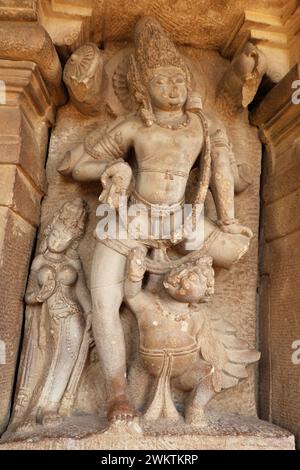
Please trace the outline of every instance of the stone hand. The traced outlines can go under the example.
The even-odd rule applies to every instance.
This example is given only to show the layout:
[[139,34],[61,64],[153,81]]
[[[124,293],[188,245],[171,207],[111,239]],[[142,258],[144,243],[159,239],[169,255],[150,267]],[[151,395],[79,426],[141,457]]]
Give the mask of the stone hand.
[[55,289],[56,285],[56,283],[54,279],[49,278],[46,283],[45,283],[37,294],[36,297],[37,302],[41,302],[41,303],[49,299],[53,293]]
[[119,198],[123,195],[127,196],[129,191],[130,186],[132,177],[132,171],[130,167],[126,162],[120,161],[110,166],[106,169],[102,175],[101,180],[103,190],[99,198],[99,201],[104,203],[106,202],[112,205],[113,207],[118,208],[120,203]]
[[219,221],[218,224],[219,227],[223,232],[232,234],[233,235],[243,235],[251,239],[253,237],[253,233],[251,229],[241,224],[235,219],[232,220],[228,222],[226,221]]

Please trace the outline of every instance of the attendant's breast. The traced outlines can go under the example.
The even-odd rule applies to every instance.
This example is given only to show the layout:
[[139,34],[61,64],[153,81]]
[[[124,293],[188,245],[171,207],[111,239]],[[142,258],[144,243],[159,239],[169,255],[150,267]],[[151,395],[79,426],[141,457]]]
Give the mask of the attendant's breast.
[[77,280],[78,275],[76,270],[70,265],[63,265],[57,274],[57,280],[62,284],[67,286],[74,285]]
[[78,275],[76,269],[72,266],[67,264],[63,264],[65,265],[59,266],[55,269],[52,266],[46,265],[40,268],[37,274],[38,281],[41,286],[45,285],[48,281],[56,281],[66,286],[73,285],[77,280]]
[[46,266],[42,266],[38,271],[37,276],[38,282],[40,286],[44,286],[50,280],[54,281],[56,276],[55,271],[51,266],[44,265]]

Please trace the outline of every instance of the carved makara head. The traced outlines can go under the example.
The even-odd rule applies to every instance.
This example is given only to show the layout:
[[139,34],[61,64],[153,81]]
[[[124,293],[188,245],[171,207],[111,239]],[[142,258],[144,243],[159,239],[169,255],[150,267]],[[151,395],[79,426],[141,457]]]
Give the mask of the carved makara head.
[[81,237],[83,236],[88,212],[87,205],[82,198],[79,197],[71,202],[66,202],[54,216],[50,223],[45,230],[41,246],[40,252],[45,252],[47,249],[52,252],[60,253],[64,252],[69,248],[76,246]]
[[148,126],[154,122],[153,106],[161,109],[168,110],[183,108],[187,100],[191,80],[189,70],[183,59],[176,49],[174,45],[162,28],[160,24],[153,17],[143,17],[138,22],[135,29],[135,52],[130,57],[129,63],[128,80],[129,85],[134,96],[141,108],[141,114],[143,119]]
[[88,43],[77,49],[71,56],[65,65],[63,77],[65,83],[73,100],[79,102],[88,103],[92,100],[99,99],[101,92],[103,77],[103,60],[100,52],[97,46],[92,43]]
[[208,256],[205,256],[194,262],[190,262],[173,269],[166,276],[164,282],[164,287],[172,298],[181,302],[207,302],[214,293],[214,271],[212,267],[212,258]]

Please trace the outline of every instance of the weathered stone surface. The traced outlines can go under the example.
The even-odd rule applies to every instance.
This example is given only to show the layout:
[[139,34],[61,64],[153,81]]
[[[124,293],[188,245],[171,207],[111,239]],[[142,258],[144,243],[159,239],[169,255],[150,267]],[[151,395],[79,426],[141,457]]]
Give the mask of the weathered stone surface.
[[[266,373],[271,375],[271,379],[269,392],[270,396],[270,417],[273,422],[288,429],[296,435],[298,446],[300,437],[299,426],[300,421],[299,400],[300,376],[299,372],[300,364],[296,360],[299,354],[294,356],[293,342],[300,340],[299,297],[299,278],[300,274],[299,263],[300,249],[299,251],[300,239],[299,230],[283,237],[268,243],[265,261],[264,271],[269,277],[268,289],[266,293],[269,305],[269,312],[263,320],[269,322],[269,335],[270,361],[267,365]],[[265,379],[264,368],[261,375],[262,383]],[[294,217],[299,219],[298,210]]]
[[[224,121],[237,158],[239,162],[248,162],[250,153],[253,170],[253,184],[244,192],[237,196],[236,201],[237,216],[242,223],[249,225],[255,234],[250,246],[249,253],[229,271],[218,273],[216,284],[216,293],[212,302],[212,309],[236,326],[238,335],[252,346],[256,344],[256,310],[257,254],[258,246],[257,237],[259,206],[259,187],[261,146],[256,129],[249,126],[243,113],[237,119],[226,115],[221,108],[220,115]],[[90,272],[94,246],[93,230],[97,222],[95,215],[100,184],[79,184],[66,177],[62,177],[57,173],[57,169],[66,151],[81,142],[86,134],[102,122],[111,119],[107,114],[102,113],[96,118],[84,117],[70,105],[59,110],[57,123],[51,138],[47,168],[47,176],[49,187],[48,195],[43,204],[42,217],[42,230],[61,201],[79,194],[87,201],[90,207],[90,215],[86,234],[81,246],[83,264],[86,273]],[[190,48],[182,48],[181,52],[193,62],[198,62],[204,99],[204,109],[208,109],[214,104],[214,93],[209,86],[214,87],[221,78],[228,63],[215,52],[200,51]],[[252,365],[249,369],[249,378],[235,389],[224,392],[211,403],[211,407],[220,410],[227,410],[244,414],[256,415],[256,386],[255,369]],[[76,407],[91,412],[99,410],[101,415],[105,413],[105,393],[103,387],[103,377],[99,370],[97,363],[93,363],[87,370],[79,391]],[[130,392],[137,407],[142,404],[147,387],[146,373],[138,368],[132,383]],[[137,332],[136,323],[133,317],[124,313],[122,319],[126,334],[128,355],[136,351]],[[109,44],[105,52],[109,58],[118,50],[117,45]]]
[[101,41],[103,34],[103,29],[105,10],[105,0],[85,0],[84,2],[80,0],[40,0],[38,4],[37,14],[39,23],[47,30],[61,57],[65,59],[79,46],[88,42],[94,42],[97,44]]
[[261,385],[260,404],[261,416],[285,427],[296,434],[298,445],[300,437],[300,411],[299,392],[300,382],[299,365],[293,355],[293,344],[300,339],[299,292],[300,271],[299,266],[299,222],[300,216],[299,207],[299,152],[300,106],[292,103],[292,82],[299,77],[299,65],[297,65],[269,94],[254,113],[253,120],[260,127],[262,137],[267,147],[266,164],[266,172],[263,190],[264,197],[263,218],[261,274],[260,341],[262,345],[263,358],[260,368],[260,381]]
[[[265,128],[270,128],[270,132],[275,130],[279,126],[284,126],[285,122],[289,120],[290,113],[293,113],[294,118],[298,116],[297,106],[290,106],[292,103],[292,92],[295,91],[292,87],[293,82],[299,80],[300,76],[300,64],[295,64],[283,79],[273,88],[271,92],[266,95],[262,103],[252,113],[251,120],[254,125],[263,126],[266,139],[269,134],[265,132]],[[282,140],[282,134],[277,134],[273,133],[275,140]],[[278,117],[274,123],[273,119],[276,115]],[[284,113],[281,112],[285,109]]]
[[0,130],[0,159],[1,163],[6,164],[18,165],[22,171],[28,178],[38,191],[42,192],[46,192],[46,182],[44,165],[45,155],[41,158],[40,148],[46,148],[47,142],[48,130],[44,128],[44,134],[42,142],[38,143],[37,136],[32,130],[32,126],[20,108],[16,107],[2,105],[0,111],[1,115]]
[[0,363],[0,432],[3,430],[9,416],[11,401],[11,394],[15,378],[15,369],[19,346],[20,337],[23,319],[23,298],[27,279],[27,275],[35,231],[32,225],[15,213],[9,208],[0,206],[0,267],[1,271],[0,282],[0,340],[5,342],[6,350],[6,363]]
[[[298,211],[300,195],[300,189],[298,188],[284,197],[268,205],[266,209],[266,228],[265,233],[266,241],[268,242],[285,236],[300,229],[300,220],[296,215]],[[299,181],[300,174],[298,170],[297,174]],[[296,169],[291,169],[292,173]],[[295,216],[291,216],[292,213]]]
[[256,4],[247,6],[244,13],[236,23],[236,28],[234,28],[223,51],[224,57],[232,57],[236,52],[241,50],[250,38],[256,45],[260,51],[264,53],[267,59],[267,75],[274,83],[278,83],[300,59],[300,35],[299,31],[300,19],[300,7],[297,1],[291,0],[282,4],[280,10],[272,9],[271,2],[266,7],[265,12]]
[[230,415],[218,414],[218,421],[203,429],[187,427],[179,433],[174,425],[153,427],[140,425],[144,429],[143,433],[137,422],[129,425],[117,423],[107,429],[97,418],[85,417],[70,420],[65,424],[65,428],[54,428],[50,431],[46,429],[40,434],[16,435],[13,441],[9,436],[4,436],[0,442],[0,450],[104,450],[217,450],[295,450],[294,438],[290,433],[270,424],[254,418],[240,417],[236,415]]
[[10,208],[34,226],[38,226],[40,214],[40,202],[42,194],[37,192],[28,181],[26,177],[22,173],[15,165],[1,165],[0,182],[0,206],[5,206]]
[[[22,299],[34,233],[33,226],[37,225],[39,200],[45,191],[44,165],[49,126],[54,119],[52,102],[62,104],[65,98],[61,83],[60,63],[48,34],[37,24],[31,22],[37,18],[50,35],[64,61],[74,49],[88,40],[98,42],[104,39],[107,59],[120,47],[107,41],[128,41],[137,17],[147,14],[154,15],[177,43],[212,49],[220,49],[229,58],[252,37],[268,58],[268,76],[277,82],[299,58],[299,10],[295,0],[257,0],[253,11],[253,2],[246,0],[149,1],[88,0],[83,7],[81,0],[1,1],[0,5],[0,18],[16,22],[3,23],[0,32],[0,56],[17,62],[0,61],[0,77],[6,84],[5,104],[0,107],[0,185],[0,252],[4,275],[0,282],[0,298],[4,300],[0,317],[0,340],[9,341],[7,365],[1,366],[1,386],[0,433],[7,420],[22,317]],[[288,152],[299,132],[299,110],[289,102],[291,81],[299,78],[299,67],[295,67],[253,115],[253,122],[259,126],[268,150],[268,181],[264,192],[266,200],[266,255],[262,273],[262,335],[266,335],[263,343],[261,400],[264,416],[288,428],[299,435],[298,366],[291,361],[293,336],[300,329],[296,307],[299,303],[297,285],[300,275],[297,264],[298,227],[298,164],[293,152]],[[243,162],[250,160],[254,168],[252,185],[237,200],[237,216],[254,230],[255,236],[248,255],[228,273],[219,273],[213,308],[237,326],[239,335],[254,346],[256,337],[256,308],[257,240],[259,204],[260,145],[256,130],[249,128],[246,113],[236,119],[220,107],[218,112],[225,123],[235,151]],[[95,223],[95,206],[100,186],[81,186],[56,174],[56,169],[70,143],[79,144],[85,135],[104,119],[111,120],[105,109],[98,120],[83,118],[70,106],[60,110],[56,129],[53,134],[47,171],[51,189],[43,207],[42,228],[62,200],[80,194],[91,203],[92,213],[87,237],[83,244],[82,255],[85,268],[89,273],[94,242],[92,234]],[[170,431],[162,438],[149,433],[137,439],[126,434],[124,448],[198,448],[293,448],[293,438],[286,433],[246,419],[243,423],[233,421],[208,432],[203,440],[201,433],[187,433],[179,438]],[[46,432],[39,443],[33,444],[30,437],[24,442],[2,445],[42,448],[117,448],[124,439],[124,430],[113,429],[103,433],[103,428],[88,421],[84,424],[67,423],[65,434],[56,429],[57,439]],[[212,408],[256,415],[256,377],[253,369],[249,379],[235,390],[225,394],[212,402]],[[103,379],[95,360],[86,372],[76,404],[80,411],[105,413]],[[214,86],[225,71],[227,65],[216,53],[187,47],[181,51],[204,69],[203,86],[213,84],[203,98],[205,110],[214,99]],[[138,331],[132,318],[125,313],[122,319],[130,352],[135,351]],[[138,369],[130,391],[135,404],[139,406],[148,384]],[[82,431],[86,425],[88,435],[93,430],[96,436],[84,437]],[[38,64],[39,70],[34,64],[20,63],[20,59],[32,60]],[[16,275],[18,281],[7,287],[7,280]]]
[[[48,32],[63,58],[67,57],[78,47],[88,41],[126,41],[131,39],[131,32],[137,19],[141,16],[150,15],[156,17],[177,43],[207,49],[223,49],[226,56],[232,57],[238,48],[243,46],[252,37],[266,50],[268,57],[272,58],[272,48],[276,46],[276,52],[282,59],[275,64],[274,70],[281,69],[294,64],[296,60],[297,46],[293,34],[297,32],[298,16],[292,19],[297,5],[295,0],[257,0],[254,5],[252,0],[151,0],[128,1],[120,0],[87,0],[83,3],[79,0],[41,0],[38,5],[37,13],[39,21]],[[272,45],[269,49],[267,39],[268,33],[272,38]],[[285,38],[288,45],[283,43]],[[294,62],[289,61],[290,56]]]
[[[62,74],[61,65],[55,48],[47,32],[39,24],[30,22],[18,22],[2,21],[0,31],[0,58],[18,61],[31,61],[37,63],[40,71],[51,94],[51,97],[56,104],[64,104],[66,97],[61,80]],[[17,42],[18,47],[15,47]]]
[[[267,182],[264,188],[264,199],[267,204],[272,204],[298,190],[299,186],[300,158],[300,139],[298,139],[295,147],[293,141],[292,149],[288,149],[282,153],[282,162],[280,171],[276,172],[271,180]],[[278,168],[277,164],[276,168]]]
[[0,20],[12,20],[35,21],[37,18],[36,10],[37,8],[37,0],[0,0]]
[[39,205],[46,188],[44,166],[48,141],[48,129],[54,118],[54,110],[46,86],[35,64],[31,62],[24,62],[0,60],[0,78],[6,84],[0,109],[0,167],[1,171],[0,182],[0,207],[2,215],[0,244],[1,260],[1,282],[0,293],[1,301],[0,324],[0,339],[5,341],[7,349],[7,363],[1,366],[1,387],[0,431],[6,426],[10,406],[11,395],[15,378],[15,371],[19,350],[19,341],[23,318],[23,299],[28,273],[28,266],[35,234],[35,229],[39,222]]

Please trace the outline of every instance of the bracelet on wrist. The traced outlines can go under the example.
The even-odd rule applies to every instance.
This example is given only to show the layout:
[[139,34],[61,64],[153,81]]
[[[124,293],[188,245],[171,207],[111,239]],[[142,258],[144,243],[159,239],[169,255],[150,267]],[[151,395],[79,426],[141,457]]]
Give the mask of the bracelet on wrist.
[[238,224],[239,223],[238,219],[234,218],[230,219],[221,219],[217,221],[217,225],[220,226],[227,226],[235,224]]

